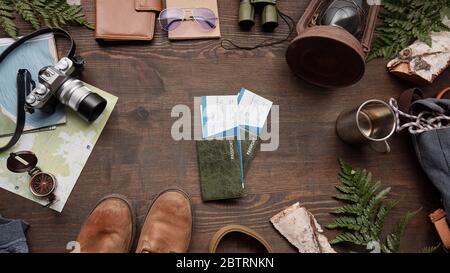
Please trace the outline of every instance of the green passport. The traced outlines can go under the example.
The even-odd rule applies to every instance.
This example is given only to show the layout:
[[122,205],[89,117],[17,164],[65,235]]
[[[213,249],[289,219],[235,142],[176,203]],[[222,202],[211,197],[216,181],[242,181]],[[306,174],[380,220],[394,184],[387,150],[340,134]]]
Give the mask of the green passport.
[[209,140],[197,141],[197,149],[199,166],[202,200],[208,201],[239,198],[244,194],[244,178],[256,153],[260,143],[260,139],[246,140],[226,139],[228,140]]

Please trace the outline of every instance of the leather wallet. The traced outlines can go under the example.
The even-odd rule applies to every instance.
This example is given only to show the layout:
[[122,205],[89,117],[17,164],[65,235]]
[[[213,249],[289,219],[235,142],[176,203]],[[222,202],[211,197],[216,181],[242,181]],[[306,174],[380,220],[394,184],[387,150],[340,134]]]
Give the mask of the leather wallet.
[[97,39],[110,40],[145,40],[149,41],[153,39],[157,12],[158,13],[162,8],[162,4],[161,0],[96,0],[96,31],[95,35]]

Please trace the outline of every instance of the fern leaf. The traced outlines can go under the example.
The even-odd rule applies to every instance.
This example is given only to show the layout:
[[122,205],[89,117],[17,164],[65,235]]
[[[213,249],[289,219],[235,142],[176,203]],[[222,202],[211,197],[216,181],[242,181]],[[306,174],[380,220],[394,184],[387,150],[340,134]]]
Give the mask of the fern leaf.
[[419,253],[426,254],[430,254],[436,252],[441,246],[441,244],[439,244],[435,246],[430,246],[422,248],[419,252]]
[[395,253],[399,251],[400,249],[400,243],[407,226],[407,225],[411,219],[411,218],[417,214],[419,210],[417,211],[405,213],[407,214],[401,218],[397,224],[396,228],[394,229],[393,233],[389,234],[386,239],[386,249],[387,253]]
[[39,29],[43,25],[51,28],[54,27],[60,27],[67,24],[78,24],[93,30],[94,26],[87,20],[81,5],[69,5],[66,0],[0,0],[0,27],[2,27],[9,36],[16,38],[17,36],[17,30],[16,25],[14,22],[14,11],[23,18],[23,20],[30,23],[35,29]]
[[381,0],[384,9],[379,16],[383,22],[381,25],[376,28],[376,38],[373,44],[373,48],[368,57],[369,61],[373,59],[381,57],[388,58],[393,58],[400,51],[408,46],[415,40],[420,40],[431,46],[432,41],[430,36],[431,32],[450,31],[449,27],[442,23],[443,19],[447,14],[450,4],[448,0],[430,0],[426,1],[408,0],[399,1],[397,0]]
[[8,35],[14,38],[17,38],[17,27],[15,23],[14,22],[14,15],[13,13],[14,9],[13,4],[11,0],[0,0],[0,25],[5,31]]
[[15,7],[19,15],[26,21],[30,23],[35,29],[39,29],[41,25],[40,26],[40,21],[38,17],[37,17],[32,5],[29,1],[25,0],[16,0],[15,3]]
[[372,183],[372,174],[368,171],[364,169],[354,169],[347,163],[340,159],[340,168],[339,179],[342,185],[335,186],[340,193],[335,198],[345,202],[346,204],[332,212],[337,216],[334,221],[325,227],[329,229],[339,229],[344,231],[331,241],[332,244],[349,243],[361,246],[366,246],[371,242],[381,242],[381,250],[384,252],[397,252],[399,248],[401,239],[408,223],[415,213],[407,213],[399,222],[395,230],[383,240],[382,234],[385,221],[389,213],[399,200],[387,200],[387,197],[391,190],[389,187],[381,189],[381,182]]

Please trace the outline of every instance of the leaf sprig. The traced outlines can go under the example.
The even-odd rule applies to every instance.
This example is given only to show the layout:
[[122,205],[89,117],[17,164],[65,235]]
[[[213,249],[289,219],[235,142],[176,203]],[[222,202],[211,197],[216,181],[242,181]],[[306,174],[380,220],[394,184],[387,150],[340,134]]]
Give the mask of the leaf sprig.
[[411,219],[417,212],[409,212],[399,220],[395,228],[391,233],[384,237],[383,235],[385,220],[393,208],[398,204],[398,200],[388,199],[388,195],[392,188],[381,189],[381,182],[372,183],[372,174],[364,169],[354,169],[347,163],[340,159],[340,169],[339,178],[341,185],[335,186],[340,193],[335,198],[346,203],[345,205],[337,209],[332,213],[338,216],[332,223],[325,226],[330,229],[340,229],[344,232],[338,235],[330,244],[350,243],[358,246],[367,247],[375,242],[379,244],[381,252],[387,253],[398,252],[400,248],[400,242],[406,229],[407,225]]
[[44,25],[51,28],[56,27],[60,27],[67,24],[73,24],[75,23],[91,29],[95,27],[87,20],[81,5],[69,5],[66,0],[0,0],[0,25],[10,37],[17,38],[18,34],[17,27],[14,21],[16,13],[25,21],[30,23],[35,29],[39,29]]
[[393,58],[403,49],[407,47],[416,40],[422,41],[431,46],[432,41],[430,36],[431,32],[450,31],[450,28],[442,22],[450,6],[450,0],[381,0],[383,8],[379,16],[383,23],[376,28],[376,38],[371,52],[368,57],[369,60],[381,57],[386,58]]

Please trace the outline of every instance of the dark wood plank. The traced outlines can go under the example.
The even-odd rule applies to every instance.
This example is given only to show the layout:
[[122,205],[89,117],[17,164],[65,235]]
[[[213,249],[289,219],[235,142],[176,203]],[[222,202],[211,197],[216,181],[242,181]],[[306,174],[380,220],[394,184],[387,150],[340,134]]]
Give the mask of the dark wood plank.
[[[143,222],[150,201],[161,190],[172,185],[182,187],[192,195],[195,212],[195,225],[191,248],[192,252],[207,252],[210,238],[223,225],[233,223],[247,225],[257,230],[272,243],[276,252],[295,252],[294,248],[275,231],[269,221],[270,217],[298,200],[314,213],[322,225],[333,219],[329,213],[340,204],[330,197],[335,194],[336,177],[338,170],[337,158],[342,157],[356,166],[368,168],[384,185],[393,187],[392,196],[403,199],[388,222],[390,226],[403,212],[423,208],[412,221],[403,242],[403,251],[413,252],[425,246],[437,244],[438,239],[426,215],[439,207],[439,196],[420,168],[407,135],[398,135],[393,140],[393,152],[383,156],[368,150],[358,151],[342,143],[335,135],[334,123],[340,111],[372,98],[387,99],[397,96],[410,85],[387,74],[384,60],[377,60],[368,64],[365,78],[354,86],[338,90],[323,90],[305,83],[291,73],[284,59],[286,44],[253,51],[226,51],[219,47],[219,40],[168,42],[165,33],[158,29],[152,43],[138,43],[100,44],[95,41],[93,32],[77,27],[68,27],[78,43],[78,52],[88,61],[83,80],[119,96],[118,104],[75,188],[62,214],[55,213],[5,191],[0,191],[0,213],[7,217],[27,219],[30,223],[29,240],[32,252],[64,252],[67,242],[75,239],[80,227],[90,210],[102,196],[113,193],[124,194],[134,201],[139,223]],[[280,105],[280,145],[278,151],[259,153],[253,163],[246,182],[247,196],[236,201],[205,203],[201,202],[195,145],[194,141],[176,142],[170,137],[170,129],[175,119],[170,116],[172,106],[184,103],[192,108],[194,96],[232,94],[237,92],[241,86],[248,88]],[[237,25],[237,1],[219,0],[223,37],[246,43],[260,42],[268,37],[257,26],[249,33],[240,31]],[[279,7],[297,20],[301,16],[308,1],[280,1]],[[426,93],[430,95],[449,84],[450,73],[446,72]],[[94,1],[82,1],[90,19],[94,18]],[[31,32],[30,26],[20,21],[20,32],[24,34]],[[287,30],[286,26],[280,26],[275,35],[282,37]],[[325,231],[330,239],[336,232]],[[238,246],[232,244],[230,251]]]

